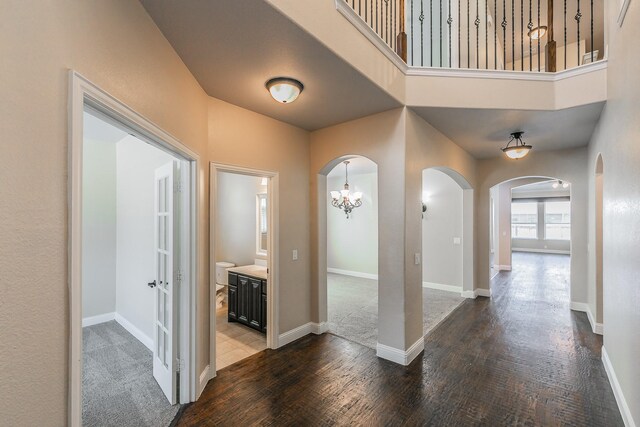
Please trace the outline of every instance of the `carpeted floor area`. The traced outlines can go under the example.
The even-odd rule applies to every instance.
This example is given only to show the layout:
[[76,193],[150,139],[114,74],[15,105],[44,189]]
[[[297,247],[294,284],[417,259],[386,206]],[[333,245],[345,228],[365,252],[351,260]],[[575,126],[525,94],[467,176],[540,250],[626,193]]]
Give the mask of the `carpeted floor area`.
[[[366,279],[329,273],[327,277],[328,295],[328,328],[330,333],[375,349],[377,344],[378,298],[377,280]],[[423,312],[424,334],[426,335],[459,306],[465,300],[460,295],[450,292],[423,288]]]
[[181,405],[171,406],[152,375],[152,352],[115,321],[108,322],[83,328],[83,413],[82,420],[83,426],[117,427],[136,426],[169,426]]

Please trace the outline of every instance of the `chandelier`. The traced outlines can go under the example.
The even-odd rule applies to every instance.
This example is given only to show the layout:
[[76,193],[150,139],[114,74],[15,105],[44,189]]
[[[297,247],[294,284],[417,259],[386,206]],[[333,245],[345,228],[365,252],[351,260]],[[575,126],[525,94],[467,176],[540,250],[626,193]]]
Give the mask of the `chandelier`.
[[[524,143],[522,139],[523,131],[519,131],[511,133],[511,137],[506,147],[502,149],[506,156],[512,159],[520,159],[526,156],[533,147]],[[512,145],[510,144],[515,143]]]
[[356,192],[352,194],[349,189],[348,178],[348,167],[349,161],[344,161],[345,169],[345,182],[343,190],[337,191],[331,191],[330,193],[332,200],[331,205],[344,211],[348,220],[352,211],[352,210],[362,205],[362,192]]

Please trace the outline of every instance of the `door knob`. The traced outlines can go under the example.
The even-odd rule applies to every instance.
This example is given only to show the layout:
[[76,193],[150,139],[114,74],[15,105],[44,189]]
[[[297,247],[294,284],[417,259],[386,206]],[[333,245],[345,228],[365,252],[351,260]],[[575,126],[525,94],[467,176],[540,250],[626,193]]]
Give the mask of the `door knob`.
[[150,288],[153,288],[157,286],[156,281],[155,279],[154,281],[147,284]]

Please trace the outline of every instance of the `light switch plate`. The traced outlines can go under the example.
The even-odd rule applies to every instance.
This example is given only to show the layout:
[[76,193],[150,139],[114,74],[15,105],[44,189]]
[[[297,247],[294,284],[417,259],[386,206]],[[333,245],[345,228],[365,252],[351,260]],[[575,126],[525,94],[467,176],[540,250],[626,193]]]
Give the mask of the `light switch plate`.
[[454,245],[460,245],[461,243],[461,238],[459,237],[454,237],[453,240]]
[[298,250],[296,249],[295,248],[292,252],[292,260],[294,261],[298,260]]
[[414,256],[414,261],[415,265],[420,265],[421,262],[421,258],[420,253],[415,253]]

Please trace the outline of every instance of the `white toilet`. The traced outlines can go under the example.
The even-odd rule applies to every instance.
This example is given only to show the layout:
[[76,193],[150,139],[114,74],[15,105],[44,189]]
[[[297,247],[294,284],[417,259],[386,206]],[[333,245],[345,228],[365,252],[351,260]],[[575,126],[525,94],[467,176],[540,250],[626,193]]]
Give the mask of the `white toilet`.
[[225,288],[228,284],[228,276],[227,269],[232,267],[236,267],[234,263],[224,262],[216,262],[216,308],[221,308],[226,297],[226,292]]

